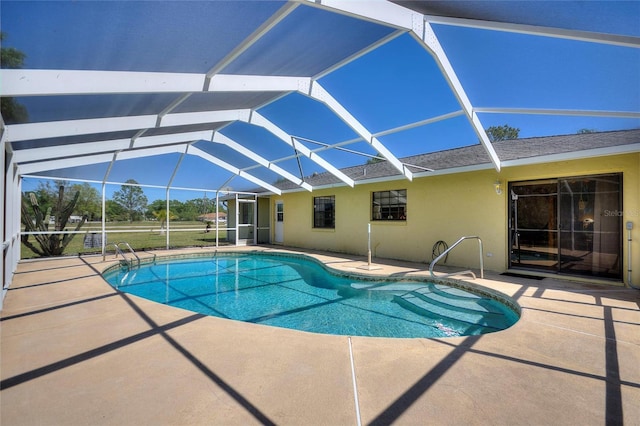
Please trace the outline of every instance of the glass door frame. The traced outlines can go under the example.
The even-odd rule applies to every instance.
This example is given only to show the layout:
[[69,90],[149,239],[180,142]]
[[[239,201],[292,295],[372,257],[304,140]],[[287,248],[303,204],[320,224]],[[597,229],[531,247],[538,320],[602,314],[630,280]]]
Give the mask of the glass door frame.
[[[559,226],[558,183],[557,179],[541,179],[529,181],[510,182],[508,187],[509,199],[508,213],[509,257],[509,268],[535,269],[553,273],[559,272],[553,265],[558,263],[560,253],[559,248]],[[519,215],[518,201],[522,201],[530,199],[529,210],[535,210],[537,217],[529,217],[529,227],[518,227],[523,215]],[[515,194],[514,186],[538,187],[538,192],[529,194]],[[522,262],[523,255],[527,257],[528,262],[523,267]],[[542,200],[551,200],[553,204],[550,208],[545,209],[549,203]],[[518,264],[514,266],[514,256],[518,257]],[[522,249],[523,239],[526,243],[527,249]]]
[[[236,215],[237,219],[236,224],[236,238],[235,245],[239,246],[240,245],[257,244],[257,202],[256,197],[250,198],[240,198],[236,193]],[[244,212],[241,207],[242,206],[252,207],[245,221]]]
[[[623,219],[614,213],[622,211],[623,191],[623,173],[609,173],[604,174],[509,182],[508,224],[509,251],[508,268],[525,269],[551,273],[619,280],[623,280]],[[545,208],[551,204],[539,201],[533,197],[553,197],[551,209]],[[522,234],[526,235],[525,240],[530,242],[522,247]],[[517,202],[527,199],[531,201],[523,205]],[[530,187],[531,191],[523,191],[522,187]],[[548,237],[543,236],[543,232],[548,232]],[[545,217],[550,220],[545,224]]]

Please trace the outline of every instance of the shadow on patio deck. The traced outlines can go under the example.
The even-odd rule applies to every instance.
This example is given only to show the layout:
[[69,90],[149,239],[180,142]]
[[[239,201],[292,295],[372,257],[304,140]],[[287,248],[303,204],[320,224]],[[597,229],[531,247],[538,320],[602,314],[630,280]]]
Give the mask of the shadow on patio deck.
[[[116,291],[101,279],[99,272],[110,263],[94,258],[74,258],[21,263],[2,310],[1,419],[3,424],[283,424],[385,424],[449,424],[472,423],[513,424],[633,424],[640,416],[640,292],[620,288],[584,285],[547,279],[538,281],[496,275],[476,282],[513,297],[522,307],[522,319],[508,330],[479,336],[441,339],[390,339],[320,335],[208,317],[157,304]],[[401,270],[384,264],[386,273],[406,273],[425,270],[421,264]],[[335,266],[348,259],[322,254],[319,258]]]

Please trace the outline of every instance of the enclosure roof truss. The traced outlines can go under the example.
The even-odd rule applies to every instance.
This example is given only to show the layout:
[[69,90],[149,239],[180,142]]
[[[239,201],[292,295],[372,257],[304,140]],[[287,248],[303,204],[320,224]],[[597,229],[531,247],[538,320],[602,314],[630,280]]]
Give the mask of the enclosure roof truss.
[[[185,156],[197,156],[230,178],[236,176],[277,195],[281,191],[261,173],[267,171],[279,179],[284,179],[309,191],[313,190],[302,172],[285,166],[292,159],[308,161],[352,187],[355,183],[326,154],[329,150],[358,153],[357,145],[369,149],[361,158],[382,157],[397,170],[398,175],[410,181],[414,174],[384,141],[384,137],[458,117],[465,117],[495,170],[499,172],[503,163],[491,144],[478,114],[537,114],[640,118],[640,111],[583,110],[550,108],[515,108],[497,105],[475,106],[434,29],[433,24],[476,28],[635,48],[640,47],[640,38],[627,35],[532,24],[519,19],[492,21],[470,6],[466,12],[447,16],[446,9],[423,1],[408,2],[323,0],[319,1],[286,1],[262,18],[250,17],[255,27],[245,28],[246,35],[213,61],[202,52],[203,61],[212,65],[200,72],[153,70],[153,66],[141,63],[134,69],[1,69],[2,97],[48,99],[54,105],[59,100],[64,109],[64,99],[113,100],[113,108],[103,115],[70,117],[2,126],[1,142],[19,175],[45,174],[51,171],[158,155],[177,154],[181,156],[170,181],[174,180]],[[458,109],[410,121],[384,130],[368,128],[360,110],[353,110],[322,82],[324,78],[403,35],[409,34],[435,62],[458,105]],[[264,112],[266,107],[272,106],[293,95],[303,97],[312,105],[319,105],[352,132],[353,137],[311,144],[314,136],[287,130],[280,119]],[[300,31],[289,36],[283,30],[285,24],[299,28],[301,18],[312,19],[334,31],[345,31],[343,36],[326,38],[326,46],[315,44],[306,47],[316,51],[304,61],[291,56],[286,62],[286,51],[298,49]],[[143,114],[117,109],[124,96],[134,100],[139,95],[169,100],[149,112]],[[267,48],[282,55],[282,64],[270,68],[255,50]],[[355,38],[343,25],[352,22],[362,26],[362,36]],[[251,129],[239,136],[230,131],[235,124]],[[254,148],[261,144],[280,147],[259,152]],[[242,8],[241,2],[233,2],[219,7]],[[237,159],[221,157],[229,149],[237,155]],[[96,55],[111,53],[96,51]]]

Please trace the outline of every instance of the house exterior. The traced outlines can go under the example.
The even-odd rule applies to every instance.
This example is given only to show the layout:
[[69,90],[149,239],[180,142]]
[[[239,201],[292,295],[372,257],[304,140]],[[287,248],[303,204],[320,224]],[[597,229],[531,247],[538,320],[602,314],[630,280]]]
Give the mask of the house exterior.
[[[431,262],[434,245],[441,240],[450,246],[462,236],[479,236],[484,245],[484,268],[499,272],[513,270],[540,275],[548,274],[640,286],[640,129],[502,141],[493,144],[504,166],[497,172],[482,147],[477,145],[400,159],[415,174],[412,181],[407,180],[386,162],[362,165],[341,170],[357,182],[352,189],[328,173],[311,176],[306,180],[318,190],[310,192],[282,184],[282,195],[269,195],[271,242],[288,246],[363,255],[367,255],[369,225],[372,257]],[[478,244],[469,240],[448,255],[446,265],[478,268]]]

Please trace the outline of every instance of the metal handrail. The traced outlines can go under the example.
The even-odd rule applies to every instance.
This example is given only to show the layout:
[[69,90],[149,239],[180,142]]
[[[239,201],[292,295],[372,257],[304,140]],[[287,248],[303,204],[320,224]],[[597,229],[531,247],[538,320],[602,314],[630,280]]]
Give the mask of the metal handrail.
[[126,246],[136,259],[137,259],[138,267],[140,266],[140,260],[139,256],[138,256],[128,242],[120,242],[116,244],[119,246],[121,244],[127,245]]
[[132,255],[136,258],[137,262],[137,265],[139,268],[141,260],[129,243],[122,241],[124,242],[114,243],[110,243],[105,246],[105,254],[103,254],[103,262],[104,260],[106,255],[106,251],[107,247],[112,246],[114,246],[115,250],[115,258],[119,253],[123,258],[124,260],[129,262],[129,266],[131,267],[131,261],[127,260],[124,253],[120,247],[121,244],[127,245],[126,246]]
[[[477,236],[466,236],[462,237],[452,245],[448,248],[435,259],[431,263],[429,269],[430,274],[432,278],[437,278],[433,270],[435,264],[449,253],[453,249],[458,245],[465,240],[470,239],[477,239],[479,244],[480,264],[480,274],[481,278],[484,278],[483,265],[483,249],[482,240]],[[472,275],[473,279],[476,279],[476,275],[470,270],[466,270],[460,272],[441,275],[438,277],[447,277],[455,275],[463,274],[467,273]]]
[[103,261],[105,260],[106,256],[107,248],[110,246],[114,246],[115,252],[115,256],[117,259],[117,255],[120,254],[123,258],[125,257],[123,252],[122,251],[118,246],[116,243],[109,243],[105,245],[105,247],[103,255]]

